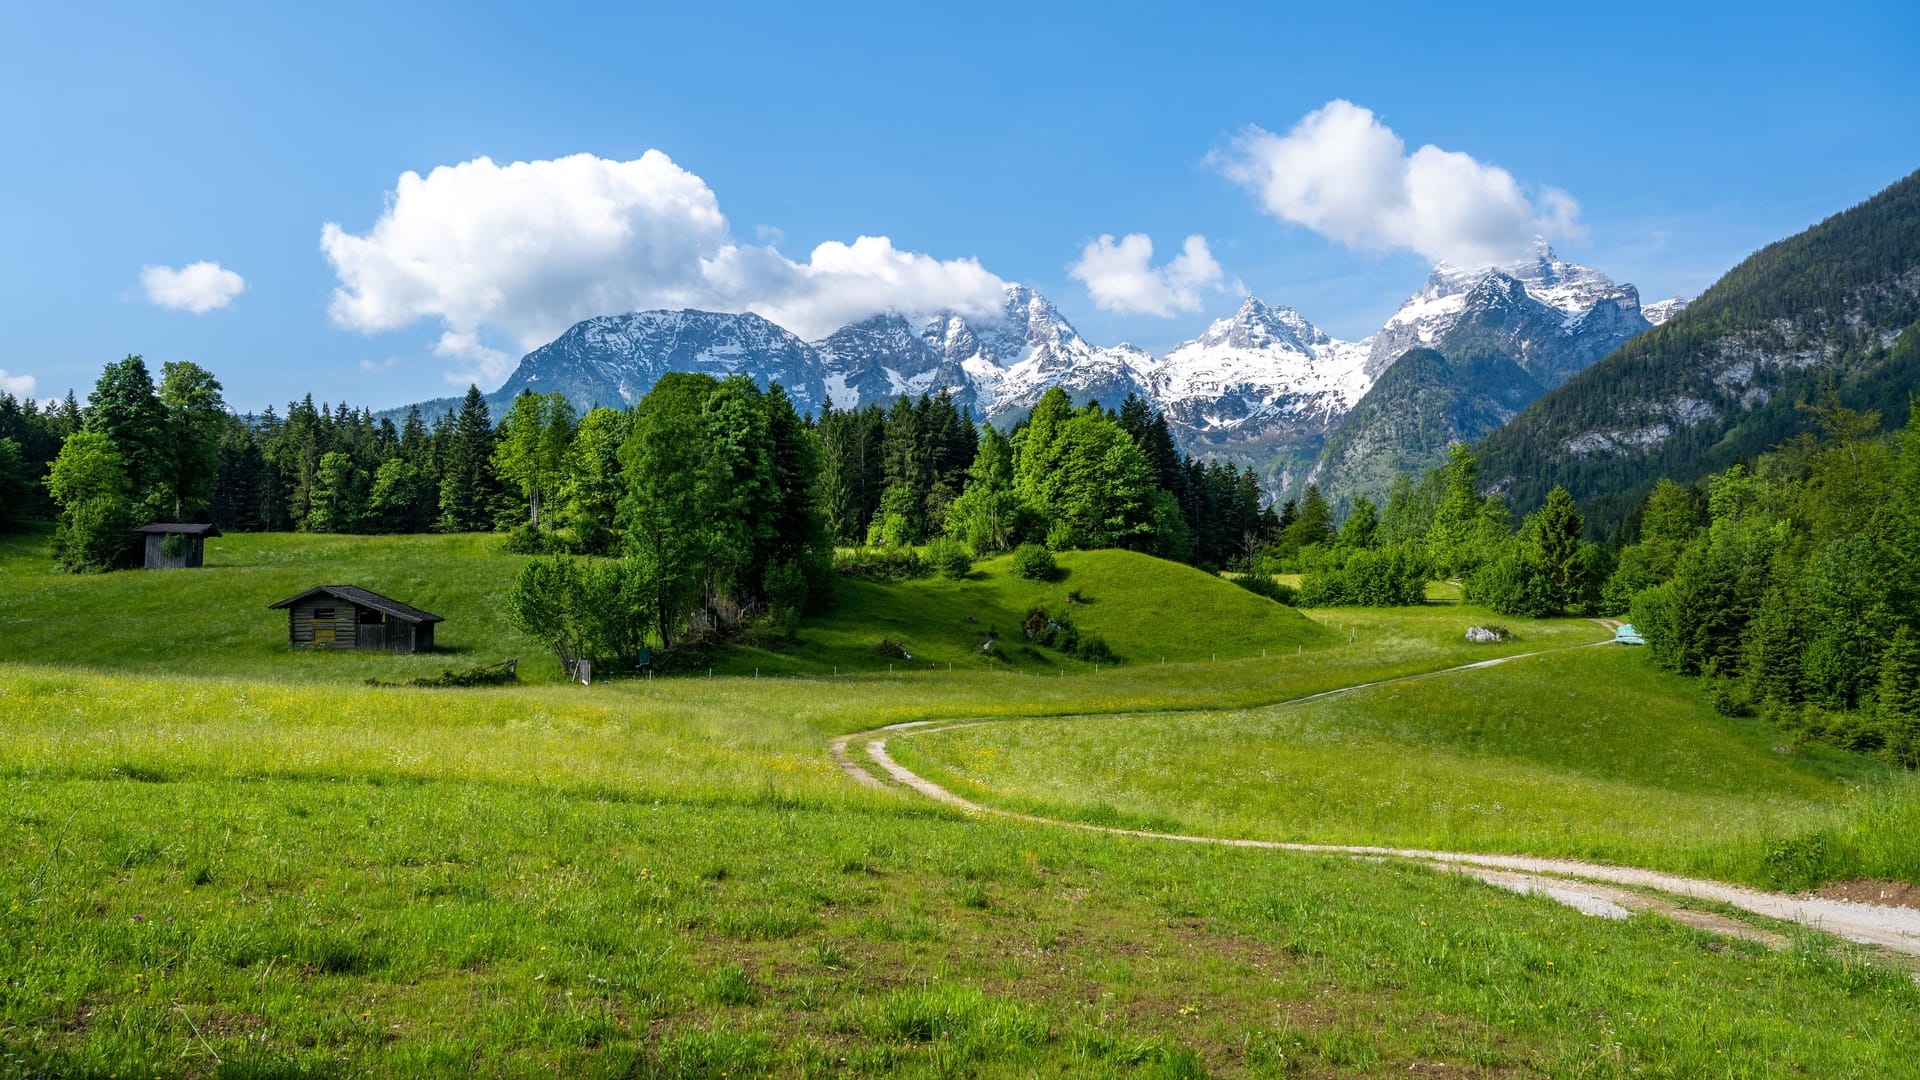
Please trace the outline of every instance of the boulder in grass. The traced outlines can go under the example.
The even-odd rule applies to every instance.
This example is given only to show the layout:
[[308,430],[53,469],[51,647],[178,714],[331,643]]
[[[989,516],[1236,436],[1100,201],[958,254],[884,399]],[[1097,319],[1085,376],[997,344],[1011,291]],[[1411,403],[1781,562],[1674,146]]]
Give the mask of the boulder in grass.
[[1497,643],[1512,640],[1514,636],[1511,632],[1502,627],[1494,626],[1472,626],[1465,631],[1465,636],[1468,641],[1475,643]]

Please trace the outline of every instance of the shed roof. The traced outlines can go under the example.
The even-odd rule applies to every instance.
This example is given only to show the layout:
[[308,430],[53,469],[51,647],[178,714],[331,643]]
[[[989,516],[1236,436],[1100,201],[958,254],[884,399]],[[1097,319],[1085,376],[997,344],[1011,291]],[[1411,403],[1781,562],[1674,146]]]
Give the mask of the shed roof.
[[137,527],[131,531],[141,534],[175,534],[204,537],[219,537],[223,535],[213,524],[201,524],[154,522]]
[[435,615],[358,587],[349,585],[322,585],[270,605],[268,609],[282,609],[316,595],[328,595],[351,604],[376,610],[410,623],[436,623],[444,621],[443,617]]

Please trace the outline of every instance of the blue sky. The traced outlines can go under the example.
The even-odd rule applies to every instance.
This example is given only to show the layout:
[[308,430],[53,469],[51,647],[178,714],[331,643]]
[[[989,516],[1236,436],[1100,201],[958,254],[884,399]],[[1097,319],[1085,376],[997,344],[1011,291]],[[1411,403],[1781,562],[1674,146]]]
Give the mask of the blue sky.
[[[1731,6],[1424,5],[1349,15],[1329,5],[997,5],[747,6],[710,3],[672,6],[392,5],[102,6],[15,4],[0,9],[0,207],[1,382],[43,397],[88,389],[103,364],[130,352],[209,366],[243,410],[301,395],[382,407],[452,392],[449,375],[493,372],[587,303],[680,296],[821,322],[861,307],[978,294],[982,279],[1027,282],[1052,297],[1088,339],[1165,349],[1238,305],[1238,284],[1347,338],[1367,335],[1420,283],[1436,252],[1476,250],[1460,222],[1406,221],[1269,194],[1297,168],[1328,170],[1320,195],[1349,188],[1312,139],[1266,154],[1330,102],[1351,102],[1354,132],[1462,154],[1439,186],[1511,183],[1520,209],[1554,223],[1562,254],[1639,285],[1645,299],[1697,292],[1754,249],[1860,200],[1920,166],[1920,88],[1909,72],[1920,31],[1915,5]],[[574,193],[610,186],[646,200],[686,194],[611,248],[590,233]],[[1091,241],[1148,236],[1152,258],[1126,252],[1072,275]],[[389,207],[401,177],[487,157],[501,169],[450,172]],[[1166,266],[1198,234],[1206,258]],[[545,171],[503,167],[591,155]],[[891,245],[814,249],[884,235]]]

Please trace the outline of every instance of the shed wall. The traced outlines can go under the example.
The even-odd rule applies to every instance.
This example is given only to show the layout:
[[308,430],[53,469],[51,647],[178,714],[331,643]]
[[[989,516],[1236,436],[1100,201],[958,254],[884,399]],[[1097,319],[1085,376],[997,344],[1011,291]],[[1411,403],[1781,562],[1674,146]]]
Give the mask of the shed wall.
[[195,568],[203,565],[204,539],[197,537],[185,536],[182,554],[175,556],[167,554],[164,546],[167,537],[163,534],[147,534],[144,538],[144,566],[148,569],[162,569]]
[[[316,598],[300,602],[289,608],[290,631],[290,645],[294,647],[350,650],[358,647],[357,607],[350,603],[332,598]],[[330,610],[334,617],[330,619],[319,619],[315,613]]]

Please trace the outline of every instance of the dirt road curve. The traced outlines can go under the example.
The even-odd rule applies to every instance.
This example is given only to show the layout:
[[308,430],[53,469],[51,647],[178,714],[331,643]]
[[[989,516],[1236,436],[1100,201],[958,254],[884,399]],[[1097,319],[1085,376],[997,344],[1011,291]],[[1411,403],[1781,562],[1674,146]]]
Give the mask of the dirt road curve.
[[[1781,945],[1785,939],[1736,919],[1679,906],[1672,897],[1718,902],[1760,916],[1797,924],[1908,957],[1920,957],[1920,909],[1771,893],[1736,885],[1648,870],[1562,859],[1365,846],[1313,844],[1201,836],[1125,829],[1045,818],[977,804],[903,767],[886,752],[887,739],[994,722],[983,720],[952,723],[914,721],[843,736],[833,741],[830,752],[845,772],[864,785],[885,789],[889,785],[856,762],[851,748],[857,743],[891,780],[920,794],[970,812],[1066,828],[1156,840],[1418,862],[1461,873],[1516,892],[1545,896],[1597,917],[1624,918],[1636,911],[1654,911],[1705,930]],[[1297,698],[1280,704],[1296,704],[1394,683],[1440,677],[1544,655],[1535,651],[1429,673],[1356,685]]]

